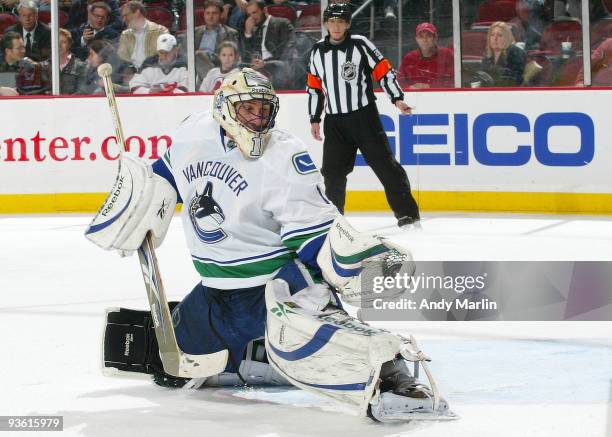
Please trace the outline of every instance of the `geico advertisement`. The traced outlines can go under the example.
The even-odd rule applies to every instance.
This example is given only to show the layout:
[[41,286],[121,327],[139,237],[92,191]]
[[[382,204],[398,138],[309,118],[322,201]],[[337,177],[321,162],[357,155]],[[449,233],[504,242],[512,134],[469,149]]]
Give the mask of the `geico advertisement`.
[[[606,164],[612,162],[612,125],[606,118],[606,101],[612,97],[612,91],[585,91],[475,91],[406,93],[406,102],[415,107],[414,115],[400,115],[384,94],[377,94],[382,123],[396,157],[406,169],[414,188],[421,190],[486,191],[611,192],[612,182]],[[0,193],[104,192],[114,179],[118,149],[106,98],[59,98],[52,99],[0,100],[4,123],[0,136]],[[170,146],[172,132],[190,113],[211,107],[211,96],[135,97],[119,98],[119,108],[128,148],[145,159],[155,160]],[[281,94],[277,126],[290,131],[302,138],[316,162],[321,163],[322,144],[310,138],[306,94]],[[349,189],[377,190],[382,188],[362,157],[358,155],[354,172],[349,178]]]

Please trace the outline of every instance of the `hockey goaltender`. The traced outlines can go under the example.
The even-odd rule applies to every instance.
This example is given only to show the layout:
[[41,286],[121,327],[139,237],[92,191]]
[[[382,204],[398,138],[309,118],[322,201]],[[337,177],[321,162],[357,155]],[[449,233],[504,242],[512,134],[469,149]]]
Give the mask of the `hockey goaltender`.
[[[444,399],[439,395],[426,363],[428,359],[419,349],[413,337],[407,338],[365,324],[345,313],[337,292],[346,304],[359,304],[359,271],[370,262],[387,266],[411,256],[407,250],[376,236],[355,231],[325,196],[321,176],[299,137],[274,126],[280,103],[267,77],[246,68],[226,78],[214,96],[212,112],[195,113],[182,122],[172,137],[172,147],[153,166],[127,153],[121,154],[119,177],[125,182],[111,209],[104,204],[86,232],[87,237],[102,248],[127,253],[139,250],[144,273],[149,265],[145,243],[162,244],[177,202],[183,204],[181,215],[186,242],[201,280],[180,303],[171,303],[173,326],[163,325],[163,314],[118,308],[108,311],[104,342],[104,366],[122,371],[150,373],[157,384],[172,387],[201,388],[218,385],[289,385],[332,398],[382,422],[454,417]],[[175,338],[178,368],[165,368],[165,350]],[[424,368],[430,386],[420,383],[408,368]],[[202,171],[195,178],[189,168],[212,169],[216,162],[223,175]],[[162,281],[149,273],[144,282],[155,290]],[[238,190],[230,183],[239,173],[242,188]]]

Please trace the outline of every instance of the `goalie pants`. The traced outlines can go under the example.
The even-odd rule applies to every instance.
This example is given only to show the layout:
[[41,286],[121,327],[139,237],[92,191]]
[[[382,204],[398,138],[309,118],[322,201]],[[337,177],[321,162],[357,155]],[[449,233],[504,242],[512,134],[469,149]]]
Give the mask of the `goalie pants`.
[[326,114],[324,121],[324,137],[323,160],[321,172],[323,176],[326,189],[326,195],[339,210],[344,213],[347,177],[352,172],[355,162],[357,149],[359,149],[367,163],[372,169],[384,187],[387,200],[396,217],[399,218],[407,216],[419,219],[419,210],[416,202],[411,193],[409,181],[406,173],[402,166],[395,160],[386,134],[381,123],[380,117],[375,102],[365,107],[353,112],[342,114]]
[[220,351],[227,348],[232,358],[228,362],[225,372],[235,372],[234,362],[238,366],[249,342],[265,335],[265,320],[266,316],[265,293],[265,286],[231,290],[221,290],[208,287],[198,284],[173,311],[173,320],[178,344],[183,351],[192,354],[206,354]]
[[[192,354],[206,354],[228,349],[231,357],[225,370],[227,372],[235,372],[250,342],[265,336],[266,320],[265,285],[233,290],[222,290],[204,286],[200,282],[173,311],[173,322],[178,344],[183,351]],[[298,266],[292,261],[282,267],[276,276],[288,283],[291,294],[297,293],[309,285]],[[337,307],[341,307],[340,301],[334,292]]]

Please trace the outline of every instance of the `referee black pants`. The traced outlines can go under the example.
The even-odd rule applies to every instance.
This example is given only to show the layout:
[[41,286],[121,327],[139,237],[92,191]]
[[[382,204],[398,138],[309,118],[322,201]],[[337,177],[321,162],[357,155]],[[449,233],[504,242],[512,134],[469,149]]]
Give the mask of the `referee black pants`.
[[321,172],[324,178],[327,198],[343,213],[345,203],[347,176],[353,169],[358,149],[383,185],[388,203],[393,211],[396,218],[407,217],[419,218],[419,210],[416,202],[411,193],[409,181],[405,170],[394,158],[375,103],[373,103],[361,109],[347,114],[327,114],[324,119],[324,133],[323,160]]

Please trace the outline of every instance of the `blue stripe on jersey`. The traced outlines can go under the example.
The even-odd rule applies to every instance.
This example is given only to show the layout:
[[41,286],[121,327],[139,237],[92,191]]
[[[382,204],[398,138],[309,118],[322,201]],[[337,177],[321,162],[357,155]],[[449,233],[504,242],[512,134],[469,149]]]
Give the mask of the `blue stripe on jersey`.
[[217,264],[229,264],[237,262],[248,261],[267,257],[278,254],[285,253],[290,253],[290,249],[283,248],[269,253],[248,257],[230,260],[217,260],[210,258],[205,258],[196,256],[192,254],[192,258],[200,261],[216,263]]
[[152,167],[154,173],[160,176],[168,181],[177,193],[177,203],[184,203],[181,197],[176,183],[173,175],[162,157],[153,163]]
[[316,259],[321,248],[327,236],[327,233],[320,235],[307,243],[297,251],[298,256],[301,261],[306,264],[314,267],[318,267]]
[[302,233],[315,230],[319,228],[323,228],[331,224],[335,220],[330,220],[321,224],[310,226],[311,227],[302,228],[290,231],[282,235],[281,236],[281,240],[285,240],[286,239],[290,236],[294,234]]

